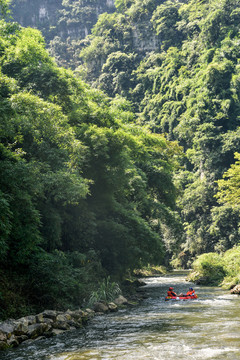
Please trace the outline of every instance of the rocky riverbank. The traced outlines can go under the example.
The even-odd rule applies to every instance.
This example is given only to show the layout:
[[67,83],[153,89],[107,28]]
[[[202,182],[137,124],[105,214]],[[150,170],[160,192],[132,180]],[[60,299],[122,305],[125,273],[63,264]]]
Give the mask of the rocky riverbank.
[[30,342],[43,337],[49,337],[54,336],[66,331],[73,330],[81,327],[87,323],[89,319],[99,314],[118,311],[118,308],[124,305],[130,305],[127,299],[120,295],[114,302],[107,303],[102,301],[94,303],[93,309],[78,310],[74,311],[68,310],[64,312],[53,310],[46,310],[36,315],[27,316],[16,320],[10,319],[0,323],[0,350],[4,350],[10,347],[15,347],[26,341]]

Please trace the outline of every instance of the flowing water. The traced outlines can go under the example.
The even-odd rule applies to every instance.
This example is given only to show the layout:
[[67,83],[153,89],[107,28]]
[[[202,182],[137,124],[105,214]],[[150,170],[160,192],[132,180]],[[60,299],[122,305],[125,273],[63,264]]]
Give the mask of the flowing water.
[[109,360],[133,360],[148,359],[154,360],[159,359],[163,360],[180,359],[229,359],[233,360],[240,359],[240,319],[239,304],[240,300],[237,295],[232,295],[222,289],[199,286],[194,287],[199,297],[199,300],[179,301],[164,301],[168,287],[173,285],[176,292],[185,292],[191,284],[185,282],[185,274],[176,272],[165,276],[154,278],[145,279],[147,285],[143,287],[149,297],[136,307],[121,310],[108,315],[98,316],[91,320],[85,328],[65,333],[50,339],[43,339],[27,344],[23,344],[19,347],[0,354],[0,360],[96,360],[100,359]]

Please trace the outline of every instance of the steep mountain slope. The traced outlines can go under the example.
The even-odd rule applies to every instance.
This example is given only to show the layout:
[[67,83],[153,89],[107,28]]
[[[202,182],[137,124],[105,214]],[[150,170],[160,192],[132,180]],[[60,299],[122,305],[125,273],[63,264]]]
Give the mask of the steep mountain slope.
[[112,13],[115,9],[114,0],[79,0],[75,1],[67,0],[44,0],[40,1],[36,0],[17,0],[11,3],[11,11],[13,19],[25,27],[32,27],[41,30],[51,51],[51,53],[58,61],[59,65],[75,68],[80,62],[79,57],[79,53],[82,46],[81,41],[90,33],[92,28],[97,21],[100,14],[105,12]]
[[[175,174],[176,183],[182,190],[178,205],[185,231],[185,236],[181,247],[174,250],[177,263],[185,263],[196,255],[206,251],[223,251],[230,248],[239,242],[239,207],[226,203],[219,204],[215,196],[218,190],[217,182],[234,161],[234,152],[239,151],[240,142],[239,119],[239,64],[240,4],[239,0],[199,0],[195,1],[161,0],[115,0],[115,9],[110,3],[93,1],[62,1],[55,27],[56,33],[51,37],[50,48],[60,63],[66,66],[72,66],[80,76],[93,86],[102,90],[109,96],[120,102],[123,97],[130,101],[136,115],[138,124],[146,124],[154,133],[166,133],[169,140],[177,140],[184,148],[186,155],[182,165],[182,170]],[[95,16],[88,29],[76,30],[83,18],[84,27],[87,23],[87,13],[91,17],[100,4],[106,5],[97,21]],[[173,251],[172,238],[166,236],[165,240],[170,252]],[[73,23],[78,24],[72,32]]]
[[[91,83],[102,89],[110,96],[124,96],[134,104],[135,109],[139,114],[140,123],[148,124],[152,131],[167,134],[168,138],[178,140],[185,150],[186,156],[182,169],[176,176],[176,181],[182,188],[182,196],[179,202],[179,209],[185,228],[185,239],[182,245],[182,251],[175,263],[180,262],[206,251],[224,251],[239,242],[239,208],[226,203],[219,205],[215,197],[217,190],[217,181],[234,161],[234,152],[239,150],[239,62],[240,2],[231,0],[217,1],[191,1],[187,2],[171,1],[164,2],[149,0],[144,2],[119,0],[115,2],[117,11],[114,15],[102,14],[89,37],[90,44],[80,52],[85,64],[78,71]],[[140,28],[143,20],[146,16],[150,17],[150,22],[158,44],[154,51],[143,51],[138,47],[133,46],[131,34],[134,27]]]

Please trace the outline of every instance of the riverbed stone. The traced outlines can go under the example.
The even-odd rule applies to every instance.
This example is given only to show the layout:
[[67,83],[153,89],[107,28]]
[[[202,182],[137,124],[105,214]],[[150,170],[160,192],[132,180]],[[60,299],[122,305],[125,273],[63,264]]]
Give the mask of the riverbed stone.
[[9,346],[16,347],[20,344],[19,343],[17,339],[14,335],[10,335],[12,336],[7,340],[7,343]]
[[26,335],[22,335],[20,336],[16,336],[16,338],[19,344],[27,340],[28,340],[28,336]]
[[93,307],[95,312],[100,313],[105,313],[109,311],[108,305],[106,303],[102,302],[96,302]]
[[43,313],[40,313],[36,315],[36,323],[43,323],[44,321],[44,317]]
[[28,325],[31,325],[36,323],[36,316],[34,315],[28,315],[30,316],[26,316],[25,318],[28,322]]
[[9,321],[8,321],[0,323],[0,332],[6,334],[7,338],[9,339],[13,333],[14,332],[15,322],[11,320]]
[[65,322],[72,319],[71,315],[68,313],[64,313],[66,314],[61,314],[57,315],[56,320],[56,321]]
[[108,302],[108,307],[110,312],[117,312],[118,311],[118,307],[115,303],[111,302],[109,304]]
[[35,338],[42,335],[44,332],[48,330],[48,325],[43,323],[36,323],[38,324],[33,324],[29,326],[27,334],[29,338]]
[[95,311],[91,309],[88,308],[84,311],[89,315],[87,316],[93,317],[95,315]]
[[231,288],[231,292],[230,290],[231,294],[235,294],[240,295],[240,284],[236,285],[232,290]]
[[80,319],[85,316],[85,314],[83,310],[77,310],[75,311],[71,311],[73,312],[69,313],[73,319]]
[[57,335],[61,334],[65,332],[65,330],[57,329],[52,329],[52,335]]
[[115,299],[114,302],[116,305],[126,305],[128,304],[128,300],[124,297],[121,295],[119,295],[118,298]]
[[49,318],[55,321],[58,314],[58,312],[54,310],[46,310],[42,313],[44,318]]
[[43,318],[43,323],[47,324],[51,326],[52,326],[52,325],[54,321],[52,319],[48,318]]
[[68,330],[70,329],[70,325],[65,321],[55,321],[53,324],[53,328],[55,329]]
[[6,341],[7,339],[7,335],[5,333],[1,332],[0,333],[0,341]]
[[15,323],[14,330],[14,335],[20,336],[26,334],[28,331],[28,323],[26,321],[20,322],[19,321]]

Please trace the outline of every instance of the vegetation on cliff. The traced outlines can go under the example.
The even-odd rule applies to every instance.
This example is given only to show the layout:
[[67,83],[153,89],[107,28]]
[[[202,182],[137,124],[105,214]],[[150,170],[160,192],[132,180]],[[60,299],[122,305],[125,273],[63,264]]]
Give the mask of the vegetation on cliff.
[[[175,175],[175,182],[183,190],[177,201],[178,208],[185,231],[181,246],[177,249],[173,261],[174,266],[189,266],[194,257],[204,252],[225,251],[239,242],[239,207],[228,203],[226,196],[219,202],[216,197],[218,190],[218,181],[234,161],[234,153],[239,150],[239,50],[239,21],[240,1],[225,0],[221,2],[215,1],[157,1],[151,0],[143,2],[118,0],[116,4],[117,11],[115,15],[103,14],[93,29],[89,44],[81,53],[84,63],[79,71],[86,79],[109,94],[126,96],[138,113],[140,124],[147,124],[154,133],[166,133],[169,140],[177,140],[184,149],[186,155],[181,168]],[[154,51],[148,51],[144,39],[144,31],[140,26],[149,20],[151,37],[157,39]],[[142,48],[136,45],[132,36],[133,30],[142,38]],[[94,61],[93,53],[98,55]],[[101,42],[107,45],[100,46]]]
[[[1,20],[0,50],[1,162],[0,196],[1,222],[1,244],[0,251],[3,295],[0,299],[3,315],[15,311],[5,307],[16,291],[28,309],[31,305],[62,307],[79,304],[94,288],[94,284],[108,274],[115,280],[130,270],[151,264],[189,267],[196,258],[194,265],[199,273],[215,269],[213,282],[218,283],[228,276],[238,277],[237,273],[232,274],[222,259],[238,250],[239,236],[239,157],[240,131],[239,64],[240,0],[207,1],[115,0],[115,9],[100,15],[97,22],[91,22],[91,32],[83,41],[77,29],[83,16],[90,15],[98,1],[62,1],[56,29],[64,25],[67,34],[75,22],[73,38],[56,37],[48,46],[49,51],[65,68],[59,68],[46,50],[45,42],[39,31],[29,28],[24,28],[13,22]],[[2,0],[0,4],[3,16],[7,15],[7,2]]]
[[1,245],[0,250],[1,291],[0,298],[1,317],[25,313],[32,307],[64,308],[81,304],[108,273],[115,279],[120,279],[128,270],[144,265],[163,262],[165,251],[163,238],[166,231],[171,231],[173,224],[178,222],[174,209],[177,192],[173,182],[173,172],[177,165],[181,150],[177,143],[168,141],[164,136],[151,133],[147,127],[136,125],[130,105],[123,99],[111,100],[99,91],[92,89],[80,80],[69,70],[59,68],[46,51],[44,40],[38,30],[22,27],[17,24],[1,20],[0,25],[0,93],[1,121],[0,172]]

